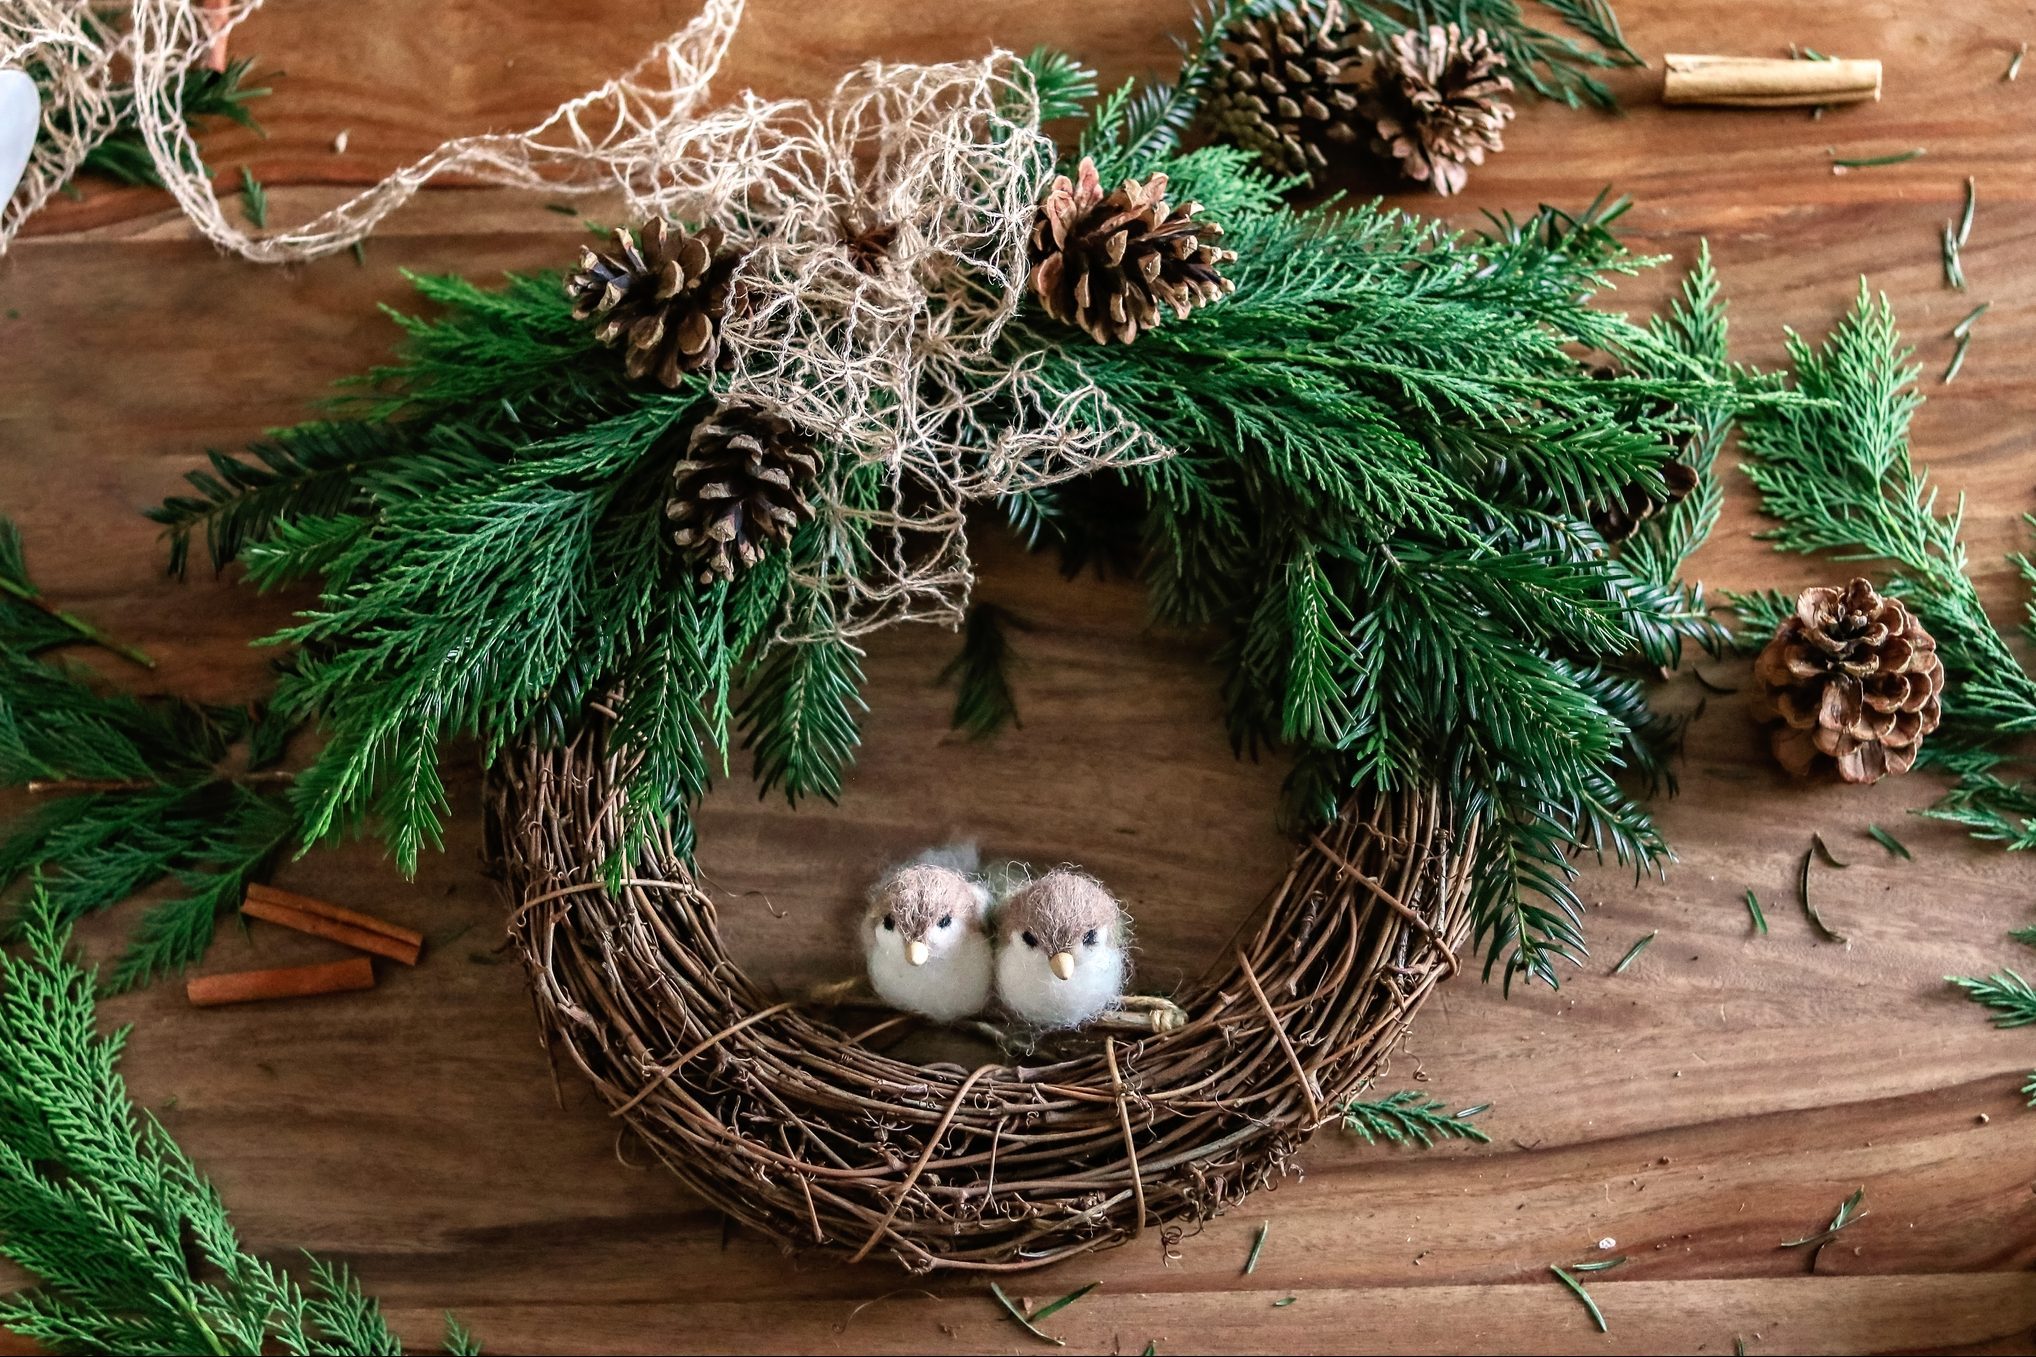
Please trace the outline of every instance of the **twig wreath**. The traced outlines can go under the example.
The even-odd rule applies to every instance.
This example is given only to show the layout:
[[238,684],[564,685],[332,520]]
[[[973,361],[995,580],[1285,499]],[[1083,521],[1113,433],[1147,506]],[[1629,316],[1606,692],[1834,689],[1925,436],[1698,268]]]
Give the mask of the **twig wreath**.
[[[1486,973],[1548,982],[1583,952],[1575,861],[1586,853],[1651,870],[1667,852],[1637,796],[1663,776],[1675,727],[1647,709],[1643,679],[1722,634],[1677,570],[1718,512],[1711,465],[1726,417],[1758,396],[1732,377],[1707,261],[1671,313],[1641,327],[1592,300],[1641,261],[1611,234],[1618,202],[1458,232],[1377,205],[1298,208],[1252,149],[1182,143],[1219,68],[1234,118],[1261,19],[1353,26],[1323,48],[1362,54],[1374,36],[1432,40],[1437,80],[1460,45],[1479,100],[1513,76],[1573,96],[1587,48],[1495,20],[1487,40],[1420,23],[1430,10],[1231,2],[1207,14],[1176,80],[1097,96],[1088,72],[1056,53],[933,67],[866,66],[823,102],[697,107],[741,9],[718,0],[634,76],[575,104],[528,138],[473,142],[349,214],[255,243],[273,252],[334,249],[447,163],[570,168],[573,188],[624,187],[633,220],[600,232],[572,269],[484,289],[456,278],[417,280],[440,309],[334,413],[213,465],[158,511],[181,571],[195,534],[262,586],[314,581],[275,702],[257,715],[122,709],[137,757],[176,739],[207,742],[145,809],[151,823],[192,826],[159,856],[191,893],[158,909],[114,979],[134,984],[197,955],[218,909],[282,849],[372,826],[409,872],[446,815],[440,747],[470,736],[490,765],[492,837],[546,1036],[687,1182],[731,1214],[788,1242],[891,1256],[908,1267],[1023,1268],[1211,1214],[1284,1173],[1298,1147],[1379,1071],[1423,1000],[1475,938]],[[1302,846],[1225,961],[1188,995],[1185,1027],[1044,1064],[912,1065],[740,972],[720,943],[712,901],[692,876],[692,811],[738,743],[765,793],[836,798],[861,735],[861,635],[905,619],[957,620],[972,580],[967,531],[999,513],[1033,543],[1096,537],[1134,544],[1160,621],[1220,633],[1224,716],[1238,748],[1292,756],[1283,816]],[[118,796],[86,789],[12,850],[18,862],[65,860],[48,887],[58,916],[105,904],[110,866],[70,850]],[[216,771],[229,745],[270,755],[303,723],[325,742],[287,792]],[[1503,121],[1444,101],[1467,121],[1420,152],[1432,169]],[[1388,159],[1409,157],[1413,95],[1396,109]],[[96,697],[56,675],[43,701],[80,711]],[[37,764],[88,779],[54,738]]]

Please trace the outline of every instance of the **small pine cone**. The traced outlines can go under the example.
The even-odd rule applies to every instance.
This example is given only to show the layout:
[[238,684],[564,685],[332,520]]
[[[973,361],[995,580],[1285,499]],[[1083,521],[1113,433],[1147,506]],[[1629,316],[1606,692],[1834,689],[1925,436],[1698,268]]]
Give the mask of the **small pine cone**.
[[1360,108],[1360,87],[1369,77],[1369,55],[1359,46],[1370,27],[1348,21],[1336,0],[1324,5],[1309,5],[1245,19],[1227,32],[1212,65],[1209,92],[1203,105],[1211,126],[1224,138],[1255,153],[1276,173],[1310,179],[1327,167],[1327,145],[1362,145],[1370,130]]
[[1236,259],[1235,252],[1210,244],[1224,234],[1216,223],[1193,220],[1200,206],[1192,201],[1175,210],[1165,201],[1166,175],[1156,173],[1143,183],[1130,179],[1105,196],[1093,161],[1083,158],[1076,182],[1059,175],[1039,208],[1032,235],[1030,285],[1050,317],[1088,332],[1099,343],[1128,342],[1160,322],[1162,306],[1184,320],[1193,309],[1234,291],[1234,282],[1221,276],[1218,266]]
[[730,303],[733,273],[741,255],[723,249],[723,233],[715,226],[691,234],[654,217],[635,235],[619,227],[614,234],[615,248],[608,251],[584,250],[580,269],[568,277],[565,289],[574,302],[574,319],[594,321],[594,334],[605,345],[626,347],[625,369],[631,378],[653,377],[667,388],[677,388],[685,374],[711,370],[720,360],[721,323]]
[[1461,190],[1467,179],[1467,165],[1483,163],[1486,153],[1502,149],[1502,129],[1515,113],[1505,96],[1514,88],[1504,72],[1506,60],[1482,29],[1465,35],[1456,24],[1406,30],[1391,37],[1378,54],[1376,79],[1364,99],[1364,112],[1374,126],[1373,150],[1396,159],[1406,177],[1427,183],[1444,196]]
[[1846,588],[1814,587],[1800,593],[1794,615],[1784,622],[1756,660],[1753,707],[1757,718],[1781,722],[1771,736],[1774,756],[1799,777],[1828,762],[1845,782],[1867,784],[1911,768],[1923,739],[1939,726],[1944,675],[1933,638],[1899,599],[1881,597],[1866,579],[1854,579]]
[[694,427],[684,459],[673,468],[673,490],[665,511],[674,524],[673,541],[700,564],[700,582],[731,578],[759,561],[772,545],[788,543],[794,529],[813,514],[806,494],[819,472],[819,456],[810,441],[785,419],[755,403],[737,397]]
[[1631,538],[1645,522],[1681,502],[1696,488],[1699,478],[1694,468],[1680,459],[1670,459],[1661,467],[1667,494],[1658,497],[1637,482],[1627,485],[1614,503],[1592,507],[1590,516],[1592,524],[1609,544],[1618,544]]

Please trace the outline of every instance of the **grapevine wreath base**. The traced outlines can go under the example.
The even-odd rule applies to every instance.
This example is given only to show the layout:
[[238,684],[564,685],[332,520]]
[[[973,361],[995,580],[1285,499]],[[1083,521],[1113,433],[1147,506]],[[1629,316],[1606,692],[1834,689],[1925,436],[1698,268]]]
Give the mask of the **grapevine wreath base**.
[[889,1253],[910,1269],[1023,1270],[1138,1236],[1146,1228],[1206,1219],[1284,1174],[1305,1139],[1377,1073],[1471,930],[1467,880],[1474,845],[1456,841],[1449,805],[1433,790],[1359,799],[1300,849],[1286,877],[1242,928],[1227,964],[1179,999],[1189,1018],[1180,1031],[1132,1040],[1107,1036],[1081,1057],[1040,1065],[909,1064],[887,1056],[797,1000],[776,1001],[737,967],[720,939],[715,906],[664,841],[612,887],[601,870],[622,831],[622,768],[593,728],[563,747],[521,749],[500,761],[492,784],[493,838],[515,910],[512,922],[553,1058],[561,1049],[677,1175],[719,1209],[792,1245]]

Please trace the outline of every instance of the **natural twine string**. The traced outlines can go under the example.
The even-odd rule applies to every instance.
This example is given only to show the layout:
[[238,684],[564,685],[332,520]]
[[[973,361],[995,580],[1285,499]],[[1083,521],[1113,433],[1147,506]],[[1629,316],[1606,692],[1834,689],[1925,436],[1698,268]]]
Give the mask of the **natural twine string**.
[[[9,0],[0,7],[0,64],[46,69],[46,134],[0,224],[0,252],[112,128],[121,102],[131,96],[138,126],[162,180],[197,230],[219,247],[260,263],[300,262],[349,247],[438,176],[562,194],[622,193],[631,222],[652,216],[719,225],[748,254],[738,276],[746,304],[725,326],[730,388],[825,436],[840,452],[815,498],[823,530],[817,564],[795,581],[809,605],[793,609],[785,639],[857,635],[905,617],[957,621],[973,579],[962,515],[967,502],[1162,455],[1169,450],[1115,416],[1099,390],[1045,395],[1025,362],[998,353],[998,339],[1024,296],[1028,232],[1056,151],[1038,132],[1037,101],[1023,68],[1004,53],[964,64],[862,66],[820,101],[765,101],[747,93],[719,110],[707,107],[708,88],[742,19],[743,0],[706,0],[700,14],[627,73],[563,105],[527,131],[455,138],[339,206],[301,224],[253,233],[229,218],[200,163],[175,98],[185,72],[205,58],[218,31],[195,0],[134,0],[126,29],[97,35],[85,19],[89,0]],[[843,232],[882,225],[897,229],[884,268],[864,273],[843,247]],[[873,462],[886,471],[876,500],[849,493],[846,483]],[[264,0],[234,0],[209,14],[230,31]]]

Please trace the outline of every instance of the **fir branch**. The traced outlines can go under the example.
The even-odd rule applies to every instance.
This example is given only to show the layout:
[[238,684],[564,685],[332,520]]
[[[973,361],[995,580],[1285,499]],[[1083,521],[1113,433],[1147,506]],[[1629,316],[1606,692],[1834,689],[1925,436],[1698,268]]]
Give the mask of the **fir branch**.
[[831,802],[839,800],[843,774],[860,742],[859,713],[867,709],[860,692],[865,680],[858,650],[844,638],[825,637],[811,641],[777,646],[767,655],[736,715],[744,733],[744,747],[752,753],[760,796],[779,788],[794,806],[804,796],[817,795]]
[[1488,1144],[1490,1138],[1465,1115],[1444,1112],[1445,1104],[1408,1089],[1374,1101],[1352,1100],[1340,1106],[1344,1130],[1374,1144],[1382,1140],[1394,1145],[1418,1144],[1424,1148],[1432,1148],[1435,1140],[1452,1138]]
[[[0,1325],[52,1352],[193,1353],[401,1353],[377,1308],[345,1270],[312,1258],[307,1284],[245,1251],[216,1192],[160,1125],[137,1110],[116,1067],[126,1033],[99,1034],[92,976],[68,958],[69,932],[58,909],[38,893],[25,913],[26,955],[0,954],[0,1141],[0,1253],[38,1279],[39,1286],[0,1298]],[[471,1348],[471,1339],[454,1323],[448,1336]]]
[[249,224],[258,229],[266,228],[268,203],[266,190],[254,177],[250,169],[244,165],[240,168],[240,192],[242,212]]
[[1175,150],[1201,103],[1210,70],[1226,33],[1247,16],[1296,8],[1303,0],[1199,0],[1192,39],[1175,40],[1182,56],[1179,68],[1171,81],[1128,82],[1104,100],[1094,113],[1081,141],[1079,155],[1094,159],[1106,183],[1141,172],[1146,163]]
[[1974,1001],[1994,1011],[1993,1024],[2001,1028],[2014,1028],[2036,1024],[2036,990],[2013,969],[2005,969],[1985,978],[1946,977],[1947,982],[1959,987]]
[[1029,623],[998,605],[978,601],[970,606],[963,624],[962,643],[956,655],[941,670],[936,682],[943,685],[953,683],[956,691],[951,727],[975,739],[986,739],[1008,726],[1022,726],[1008,677],[1012,661],[1008,631],[1031,631]]
[[[262,129],[250,104],[273,91],[248,84],[254,58],[239,58],[217,71],[198,63],[185,69],[174,96],[177,112],[195,137],[209,121],[222,119],[261,135]],[[132,92],[124,88],[114,91],[110,124],[81,161],[78,172],[101,174],[124,184],[162,188],[161,177],[139,129]],[[63,135],[76,130],[65,111],[57,108],[48,96],[55,74],[46,62],[30,62],[26,70],[39,87],[46,112],[43,136]],[[111,40],[111,18],[86,10],[78,16],[82,28],[97,40]],[[183,168],[209,175],[202,161],[188,161]],[[43,49],[47,58],[53,49]]]
[[0,519],[0,649],[11,655],[24,658],[63,645],[78,642],[92,643],[144,668],[154,669],[155,659],[138,648],[110,637],[96,626],[70,612],[56,608],[45,599],[28,574],[24,549],[18,529],[10,520]]

